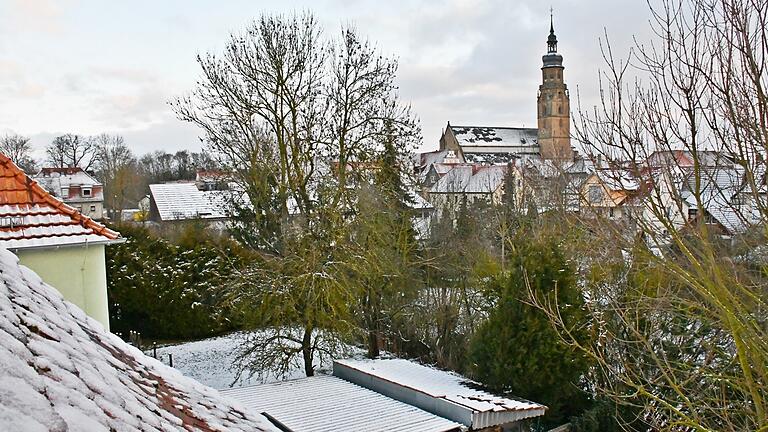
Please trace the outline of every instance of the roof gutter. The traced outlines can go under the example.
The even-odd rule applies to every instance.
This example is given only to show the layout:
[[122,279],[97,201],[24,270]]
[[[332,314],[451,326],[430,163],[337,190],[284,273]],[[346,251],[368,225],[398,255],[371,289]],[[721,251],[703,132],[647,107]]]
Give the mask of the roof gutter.
[[52,245],[43,245],[27,246],[11,247],[5,248],[12,252],[23,250],[34,250],[57,249],[75,247],[84,247],[95,245],[108,245],[121,244],[126,242],[127,238],[121,237],[116,239],[104,240],[91,242],[75,243]]

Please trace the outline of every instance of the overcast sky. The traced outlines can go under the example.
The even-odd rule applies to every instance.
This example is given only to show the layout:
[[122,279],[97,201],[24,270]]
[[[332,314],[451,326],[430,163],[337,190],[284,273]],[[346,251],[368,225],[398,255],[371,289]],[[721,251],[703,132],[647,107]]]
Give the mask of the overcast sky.
[[[195,54],[221,50],[230,32],[241,30],[260,13],[286,13],[308,9],[315,12],[328,32],[337,32],[342,24],[354,24],[362,34],[374,41],[383,53],[400,59],[399,82],[402,100],[410,102],[422,123],[425,149],[435,148],[444,124],[536,127],[536,93],[540,78],[541,56],[546,50],[550,3],[533,0],[376,0],[368,1],[334,0],[299,1],[287,0],[133,0],[129,1],[27,0],[0,0],[0,134],[14,132],[30,136],[38,149],[44,147],[55,135],[67,132],[90,134],[105,132],[122,134],[138,155],[157,149],[172,151],[182,149],[199,150],[198,129],[177,120],[165,102],[192,89],[199,74]],[[648,33],[648,14],[645,0],[552,0],[560,53],[564,56],[565,76],[575,108],[577,86],[584,106],[597,102],[598,69],[602,67],[599,40],[606,29],[616,50],[625,53],[635,35],[644,39]]]

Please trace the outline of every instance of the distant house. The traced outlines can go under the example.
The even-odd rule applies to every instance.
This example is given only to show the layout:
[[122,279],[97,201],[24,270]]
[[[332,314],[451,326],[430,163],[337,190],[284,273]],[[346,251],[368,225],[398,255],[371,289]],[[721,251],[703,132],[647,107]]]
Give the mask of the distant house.
[[43,168],[33,179],[54,196],[76,209],[85,216],[97,220],[104,219],[104,202],[103,185],[96,179],[79,167],[65,167],[63,168]]
[[86,316],[80,308],[64,300],[59,293],[28,269],[19,265],[17,258],[7,251],[0,250],[0,376],[0,431],[200,431],[204,432],[223,431],[279,431],[256,411],[252,413],[215,390],[183,376],[179,372],[144,354],[107,331]]
[[197,170],[196,173],[195,183],[198,189],[202,191],[227,190],[232,179],[231,175],[225,171],[221,170]]
[[0,247],[14,252],[23,264],[36,272],[48,283],[57,287],[65,298],[79,307],[109,330],[105,253],[104,246],[124,241],[118,233],[84,215],[75,208],[52,195],[18,168],[9,158],[0,153]]
[[447,209],[456,210],[464,203],[470,204],[480,201],[490,204],[497,204],[501,202],[504,191],[504,182],[508,167],[501,165],[482,166],[471,164],[457,164],[438,178],[436,182],[430,187],[427,198],[432,205],[440,212]]
[[177,183],[150,184],[150,200],[149,219],[158,222],[168,222],[192,220],[199,220],[209,222],[223,222],[228,218],[226,211],[227,198],[230,191],[214,190],[200,190],[195,182],[175,182]]
[[586,216],[593,215],[600,216],[614,220],[627,220],[640,211],[635,208],[636,200],[631,199],[637,196],[640,190],[640,181],[629,173],[622,170],[597,170],[582,183],[580,190],[581,210]]

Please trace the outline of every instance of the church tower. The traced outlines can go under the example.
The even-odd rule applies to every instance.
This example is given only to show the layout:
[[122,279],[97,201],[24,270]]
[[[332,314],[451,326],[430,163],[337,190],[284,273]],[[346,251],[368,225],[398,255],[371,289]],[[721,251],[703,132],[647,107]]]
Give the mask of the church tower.
[[543,80],[538,93],[538,141],[542,158],[553,160],[570,160],[574,157],[570,142],[570,110],[568,90],[563,78],[562,56],[557,53],[557,39],[554,32],[552,16],[551,21],[550,33],[547,41],[548,51],[543,57],[542,76]]

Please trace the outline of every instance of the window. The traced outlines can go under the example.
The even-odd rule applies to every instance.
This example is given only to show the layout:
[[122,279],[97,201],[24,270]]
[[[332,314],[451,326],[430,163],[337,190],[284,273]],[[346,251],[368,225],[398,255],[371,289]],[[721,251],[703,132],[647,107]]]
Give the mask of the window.
[[613,219],[615,215],[615,209],[614,207],[610,207],[609,210],[609,218]]
[[588,198],[590,203],[594,204],[601,203],[603,195],[601,186],[597,185],[589,185]]
[[83,188],[81,191],[82,196],[85,197],[90,197],[92,192],[90,188]]
[[90,212],[96,212],[96,207],[95,205],[91,205],[90,208]]

